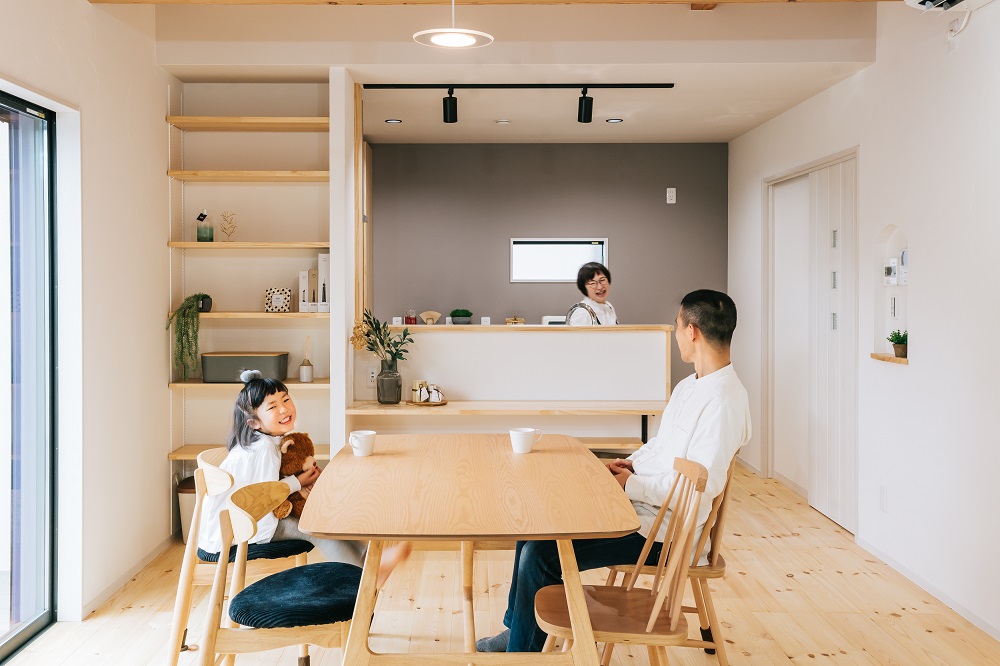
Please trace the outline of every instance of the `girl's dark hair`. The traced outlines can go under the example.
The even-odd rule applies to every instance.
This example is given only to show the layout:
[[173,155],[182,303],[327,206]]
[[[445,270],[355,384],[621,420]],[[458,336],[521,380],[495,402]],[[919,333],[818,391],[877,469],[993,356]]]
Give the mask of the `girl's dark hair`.
[[251,427],[250,421],[256,418],[256,411],[268,396],[281,392],[287,393],[287,387],[279,380],[271,378],[263,378],[260,372],[255,370],[250,370],[242,372],[240,377],[244,382],[244,386],[238,395],[234,404],[232,425],[227,440],[227,450],[231,451],[237,446],[248,447],[257,436],[258,431]]
[[607,278],[609,285],[612,280],[610,272],[603,264],[596,262],[590,262],[583,265],[579,270],[577,280],[577,284],[578,288],[584,296],[587,296],[586,283],[594,278],[598,273],[602,273]]

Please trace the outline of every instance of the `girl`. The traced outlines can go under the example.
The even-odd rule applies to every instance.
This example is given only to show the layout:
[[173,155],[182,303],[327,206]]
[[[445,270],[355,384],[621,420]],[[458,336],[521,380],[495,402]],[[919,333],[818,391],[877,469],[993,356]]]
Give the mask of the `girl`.
[[[229,495],[237,489],[253,483],[278,480],[280,461],[279,445],[283,436],[294,430],[296,418],[296,408],[284,384],[277,379],[265,378],[256,369],[242,372],[240,378],[245,383],[234,404],[232,425],[227,442],[228,455],[220,466],[234,477],[234,486],[227,492],[207,499],[203,513],[198,546],[201,559],[207,554],[218,554],[221,548],[219,517]],[[326,561],[343,562],[362,567],[366,548],[364,542],[326,539],[302,533],[298,528],[298,518],[290,516],[280,520],[271,512],[258,521],[257,533],[251,540],[251,544],[285,540],[306,540],[318,548]],[[404,542],[383,552],[379,579],[384,580],[395,566],[409,555],[410,544]],[[307,471],[280,479],[289,485],[290,494],[313,484],[320,475],[320,469],[315,467]]]
[[577,326],[587,326],[614,325],[618,323],[615,311],[611,303],[607,301],[610,290],[611,276],[607,268],[601,264],[594,261],[583,265],[579,270],[577,281],[578,288],[584,296],[582,300],[571,307],[567,314],[566,325]]

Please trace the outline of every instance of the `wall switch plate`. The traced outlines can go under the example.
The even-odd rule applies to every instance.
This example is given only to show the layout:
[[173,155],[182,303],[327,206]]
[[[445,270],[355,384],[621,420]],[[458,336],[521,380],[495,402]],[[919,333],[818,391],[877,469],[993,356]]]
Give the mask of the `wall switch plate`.
[[666,204],[676,204],[676,188],[666,188]]
[[369,368],[367,372],[368,386],[375,386],[376,380],[377,372],[375,368]]
[[490,317],[483,316],[485,317],[481,317],[481,325],[490,325],[491,321]]
[[393,317],[392,320],[392,325],[395,326],[399,326],[403,325],[403,318],[401,317]]

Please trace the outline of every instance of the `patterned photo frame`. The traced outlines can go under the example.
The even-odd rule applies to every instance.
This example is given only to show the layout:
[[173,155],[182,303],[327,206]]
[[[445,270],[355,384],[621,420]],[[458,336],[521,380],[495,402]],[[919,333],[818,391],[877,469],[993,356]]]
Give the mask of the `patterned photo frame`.
[[284,288],[272,287],[265,290],[264,308],[264,312],[275,313],[285,313],[290,312],[291,298],[292,289],[288,288]]

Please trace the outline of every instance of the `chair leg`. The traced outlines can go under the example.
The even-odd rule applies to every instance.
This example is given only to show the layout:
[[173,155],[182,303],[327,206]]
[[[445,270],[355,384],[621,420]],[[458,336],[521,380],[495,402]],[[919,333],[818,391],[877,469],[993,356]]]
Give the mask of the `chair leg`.
[[308,644],[302,644],[298,646],[299,653],[297,666],[310,666],[310,661],[309,648]]
[[647,648],[647,653],[650,666],[661,666],[659,656],[656,651],[654,646],[649,645]]
[[611,660],[614,647],[615,644],[611,643],[606,643],[604,649],[602,653],[601,662],[601,666],[609,666]]
[[721,666],[729,666],[729,664],[725,650],[723,638],[721,634],[719,622],[715,610],[709,587],[707,580],[701,580],[702,592],[709,621],[709,627],[712,637],[712,641],[715,645],[717,657]]
[[659,662],[659,666],[669,666],[669,658],[665,647],[661,646],[656,646],[654,649],[657,655]]
[[178,662],[180,653],[189,649],[186,644],[187,624],[190,617],[191,605],[193,594],[193,583],[196,556],[195,552],[196,544],[190,539],[185,548],[184,558],[179,576],[177,593],[175,603],[168,646],[168,666],[176,666]]
[[562,652],[569,652],[572,648],[574,642],[572,638],[567,638],[564,642],[562,648]]
[[554,646],[555,640],[555,636],[551,634],[548,634],[542,648],[541,652],[551,652]]

